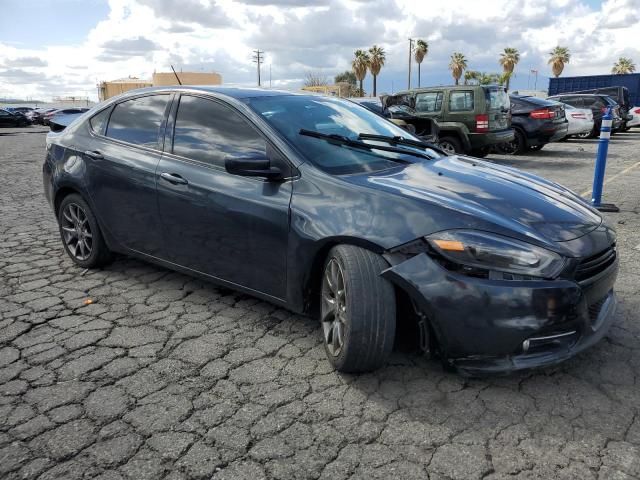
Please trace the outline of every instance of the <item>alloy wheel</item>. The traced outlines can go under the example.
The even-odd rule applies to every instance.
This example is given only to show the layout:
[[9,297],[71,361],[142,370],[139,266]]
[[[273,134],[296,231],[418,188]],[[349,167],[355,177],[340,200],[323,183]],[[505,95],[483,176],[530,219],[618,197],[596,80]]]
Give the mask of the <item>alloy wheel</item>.
[[62,229],[63,239],[69,251],[77,260],[84,261],[88,259],[92,252],[93,240],[92,234],[86,213],[80,206],[74,203],[69,203],[63,210],[61,229]]
[[452,155],[456,153],[454,146],[450,143],[446,142],[443,142],[439,144],[440,148],[446,152],[448,154]]
[[332,258],[326,265],[322,286],[322,325],[325,344],[329,353],[333,356],[337,357],[342,351],[345,339],[347,319],[346,288],[342,268],[336,259]]

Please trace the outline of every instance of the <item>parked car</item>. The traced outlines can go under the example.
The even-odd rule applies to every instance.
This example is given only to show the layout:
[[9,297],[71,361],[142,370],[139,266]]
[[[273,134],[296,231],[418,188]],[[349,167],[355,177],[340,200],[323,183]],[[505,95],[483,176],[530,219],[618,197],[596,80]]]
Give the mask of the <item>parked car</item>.
[[477,157],[485,157],[494,145],[513,140],[514,133],[510,125],[509,109],[510,105],[509,98],[503,87],[494,85],[486,86],[457,86],[429,87],[404,91],[388,97],[387,105],[399,104],[406,105],[413,109],[418,116],[435,119],[439,127],[439,146],[450,153],[458,153],[471,154]]
[[[627,127],[626,123],[629,118],[631,108],[638,99],[639,92],[638,87],[640,84],[640,76],[636,74],[622,76],[613,74],[615,75],[610,75],[579,77],[567,77],[561,81],[558,79],[552,79],[550,85],[549,92],[557,94],[561,93],[582,94],[592,94],[605,95],[611,97],[620,107],[620,112],[621,121],[620,130],[626,131]],[[626,83],[632,90],[622,85],[622,83]]]
[[79,112],[75,113],[58,113],[51,117],[49,121],[50,130],[54,132],[59,132],[63,130],[68,127],[71,123],[82,116],[86,112]]
[[530,150],[536,151],[541,149],[548,143],[560,140],[567,136],[568,125],[563,104],[531,96],[517,95],[510,95],[511,105],[511,124],[515,132],[515,137],[513,141],[499,145],[498,149],[501,153],[510,154],[521,154]]
[[[569,93],[590,91],[592,93],[599,93],[612,96],[619,103],[624,104],[629,107],[640,104],[640,73],[623,74],[613,74],[578,76],[574,77],[564,76],[549,79],[549,87],[548,92],[550,96]],[[617,90],[604,90],[609,88]],[[628,103],[626,100],[628,95]]]
[[4,109],[0,109],[0,127],[27,127],[30,123],[27,118],[23,115],[19,113],[13,113],[9,111]]
[[439,128],[437,123],[434,119],[418,116],[414,110],[405,105],[397,105],[385,106],[386,96],[379,99],[369,97],[355,98],[351,98],[350,100],[368,109],[377,114],[387,118],[400,127],[414,134],[427,142],[437,144],[439,137]]
[[52,118],[57,115],[62,115],[83,113],[89,110],[89,108],[69,108],[65,109],[58,109],[52,110],[42,115],[43,125],[49,125]]
[[55,111],[59,109],[53,108],[38,108],[29,113],[33,124],[44,124],[43,121],[43,116],[48,113]]
[[567,134],[564,139],[574,135],[582,135],[582,136],[590,134],[593,130],[594,126],[593,113],[590,109],[580,109],[565,103],[565,113],[568,123],[568,127]]
[[5,107],[5,110],[9,111],[12,113],[19,113],[24,115],[27,116],[27,112],[28,113],[34,109],[31,107]]
[[616,131],[620,130],[622,123],[619,105],[610,97],[606,95],[580,94],[569,93],[548,97],[548,100],[556,101],[573,106],[577,108],[588,108],[592,110],[594,121],[594,126],[592,132],[578,135],[581,138],[594,138],[598,136],[601,128],[602,119],[608,108],[612,109],[613,118],[612,131]]
[[423,349],[438,352],[447,364],[469,374],[515,370],[553,364],[565,360],[599,341],[612,323],[615,300],[613,288],[618,268],[615,234],[598,211],[569,190],[534,175],[465,156],[444,155],[387,120],[344,99],[256,89],[175,86],[135,90],[104,102],[60,133],[49,133],[43,171],[45,192],[58,220],[62,243],[71,260],[82,268],[93,268],[111,261],[113,251],[127,254],[254,295],[291,310],[318,316],[328,360],[340,371],[355,372],[371,370],[384,364],[394,345],[397,311],[402,322],[412,321]]
[[630,127],[636,127],[640,126],[640,107],[635,106],[631,108],[629,112],[630,118],[627,122],[627,126]]

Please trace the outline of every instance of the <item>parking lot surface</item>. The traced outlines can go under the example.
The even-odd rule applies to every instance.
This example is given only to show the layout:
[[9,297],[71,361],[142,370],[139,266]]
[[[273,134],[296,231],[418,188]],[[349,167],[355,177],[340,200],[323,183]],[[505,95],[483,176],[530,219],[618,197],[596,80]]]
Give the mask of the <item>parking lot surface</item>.
[[[346,478],[449,479],[510,478],[623,479],[640,478],[640,199],[640,131],[614,136],[610,149],[605,200],[615,202],[623,211],[607,216],[618,232],[621,268],[617,286],[620,301],[614,327],[601,343],[572,360],[555,368],[505,377],[469,380],[443,370],[439,363],[399,349],[385,368],[363,376],[335,374],[325,359],[318,323],[245,295],[122,256],[105,269],[85,272],[74,266],[63,251],[54,217],[42,193],[41,167],[44,156],[45,130],[36,128],[0,130],[0,396],[0,478],[5,479],[216,479],[341,479]],[[597,140],[583,140],[547,145],[541,152],[519,157],[490,156],[489,160],[522,168],[555,181],[589,197]]]

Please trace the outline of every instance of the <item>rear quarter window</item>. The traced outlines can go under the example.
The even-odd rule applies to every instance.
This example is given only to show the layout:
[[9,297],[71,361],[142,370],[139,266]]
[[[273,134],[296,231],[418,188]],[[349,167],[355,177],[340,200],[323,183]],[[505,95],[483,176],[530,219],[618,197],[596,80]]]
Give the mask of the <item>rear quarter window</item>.
[[474,110],[474,91],[452,91],[449,95],[449,111],[453,112],[470,111]]
[[104,135],[104,134],[111,110],[111,108],[106,108],[90,118],[89,122],[91,127],[91,130],[95,133],[100,135]]

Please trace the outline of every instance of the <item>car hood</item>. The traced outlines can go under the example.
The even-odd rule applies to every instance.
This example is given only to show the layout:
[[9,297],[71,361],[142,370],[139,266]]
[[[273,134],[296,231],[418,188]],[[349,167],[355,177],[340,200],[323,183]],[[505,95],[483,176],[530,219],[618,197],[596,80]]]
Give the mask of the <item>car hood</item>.
[[[569,241],[581,237],[595,229],[602,223],[602,219],[597,212],[575,194],[565,188],[536,176],[518,170],[463,156],[446,156],[435,160],[410,164],[403,169],[348,177],[347,181],[448,208],[520,233],[519,234],[555,242]],[[469,227],[461,224],[460,228]]]

